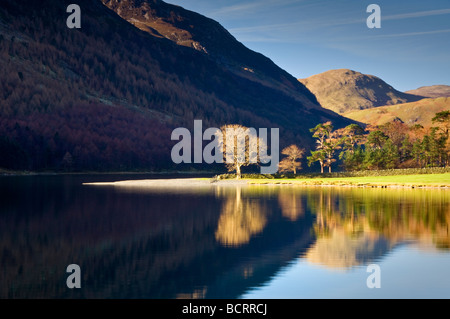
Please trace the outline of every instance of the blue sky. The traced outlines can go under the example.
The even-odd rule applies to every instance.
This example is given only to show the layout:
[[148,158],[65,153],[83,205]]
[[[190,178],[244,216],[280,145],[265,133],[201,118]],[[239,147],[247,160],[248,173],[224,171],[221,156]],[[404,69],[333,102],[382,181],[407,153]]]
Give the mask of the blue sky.
[[[403,91],[429,85],[440,84],[450,85],[450,0],[430,0],[426,1],[406,0],[260,0],[165,0],[168,2],[202,14],[219,22],[234,36],[248,47],[269,57],[278,65],[297,78],[303,78],[332,69],[346,68],[380,77],[398,90]],[[373,3],[381,6],[381,29],[369,29],[366,24],[366,20],[369,15],[366,11],[367,6]]]

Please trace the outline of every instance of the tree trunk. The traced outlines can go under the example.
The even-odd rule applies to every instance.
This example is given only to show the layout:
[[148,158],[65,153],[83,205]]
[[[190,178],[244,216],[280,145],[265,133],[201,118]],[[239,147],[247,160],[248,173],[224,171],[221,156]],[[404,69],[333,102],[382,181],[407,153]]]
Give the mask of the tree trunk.
[[238,165],[236,165],[236,179],[240,179],[241,177],[241,167],[238,163]]
[[329,173],[331,173],[332,172],[331,165],[327,168],[329,168]]
[[324,166],[323,162],[320,162],[321,168],[321,172],[323,175],[324,171]]

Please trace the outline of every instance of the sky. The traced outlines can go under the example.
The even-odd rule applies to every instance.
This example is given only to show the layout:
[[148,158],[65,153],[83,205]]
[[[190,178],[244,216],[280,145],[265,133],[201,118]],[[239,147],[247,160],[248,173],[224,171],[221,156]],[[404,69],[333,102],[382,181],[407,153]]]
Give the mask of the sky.
[[[450,0],[429,0],[425,1],[409,0],[244,0],[166,0],[166,2],[178,5],[216,20],[223,26],[239,41],[251,49],[267,56],[279,66],[297,78],[304,78],[333,69],[350,69],[379,77],[398,90],[405,91],[424,86],[441,84],[450,85]],[[377,4],[381,9],[381,28],[368,28],[366,21],[370,14],[365,11],[370,4]]]

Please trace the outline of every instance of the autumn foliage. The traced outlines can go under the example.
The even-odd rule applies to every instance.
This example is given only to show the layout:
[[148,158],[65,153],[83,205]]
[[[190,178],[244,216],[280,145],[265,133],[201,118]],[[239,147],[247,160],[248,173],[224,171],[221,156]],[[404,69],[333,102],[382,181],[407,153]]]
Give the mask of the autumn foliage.
[[420,125],[408,125],[399,120],[395,120],[381,125],[363,128],[358,125],[353,124],[341,129],[334,130],[331,122],[320,124],[310,130],[317,142],[315,150],[311,150],[311,154],[308,158],[309,166],[318,161],[323,174],[323,167],[328,167],[331,173],[331,164],[340,160],[343,168],[348,171],[393,169],[404,168],[447,167],[450,163],[450,111],[443,111],[436,114],[432,120],[433,126],[426,128]]
[[83,169],[102,170],[111,170],[150,169],[163,168],[160,163],[167,163],[166,168],[170,168],[170,146],[165,141],[170,140],[171,128],[155,119],[148,119],[130,110],[98,104],[85,104],[76,107],[72,107],[52,113],[35,113],[19,118],[0,118],[0,167],[6,167],[14,169],[27,169],[34,170],[44,168],[71,170]]

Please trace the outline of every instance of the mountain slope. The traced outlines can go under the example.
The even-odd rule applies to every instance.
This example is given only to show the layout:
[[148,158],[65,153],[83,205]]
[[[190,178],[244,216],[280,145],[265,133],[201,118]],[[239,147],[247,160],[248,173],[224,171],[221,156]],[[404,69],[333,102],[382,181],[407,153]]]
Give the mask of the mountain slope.
[[[250,57],[260,57],[257,71],[251,77],[244,76],[228,63],[218,63],[219,57],[178,44],[169,39],[140,30],[117,15],[99,1],[78,0],[77,4],[82,8],[82,29],[67,29],[66,24],[68,0],[22,1],[5,0],[0,3],[0,63],[3,73],[0,89],[0,166],[8,168],[40,169],[66,167],[77,169],[147,169],[178,168],[170,161],[171,129],[180,126],[192,128],[194,119],[202,119],[205,127],[234,123],[255,127],[280,127],[281,146],[295,142],[305,146],[314,145],[308,129],[329,119],[338,127],[348,124],[348,120],[320,107],[313,95],[290,75],[273,64],[270,60],[248,50]],[[235,64],[246,65],[236,57]],[[167,6],[159,1],[153,1],[157,5]]]
[[446,97],[450,97],[450,86],[448,85],[434,85],[432,86],[425,86],[417,89],[404,92],[410,94],[418,95],[431,98]]
[[420,124],[425,127],[428,127],[432,126],[432,119],[436,113],[443,111],[450,110],[450,98],[441,97],[434,99],[429,98],[414,102],[389,106],[385,106],[376,108],[350,112],[345,114],[347,117],[359,122],[375,125],[382,125],[395,119],[399,119],[408,125]]
[[224,28],[217,22],[204,16],[175,5],[168,4],[160,0],[101,0],[104,4],[115,12],[121,17],[142,30],[157,37],[166,38],[177,44],[194,49],[207,55],[217,63],[240,76],[284,92],[301,102],[306,107],[316,107],[316,98],[303,86],[299,86],[295,78],[277,66],[268,58],[249,49],[239,42]]
[[418,96],[399,92],[379,78],[371,75],[367,75],[347,69],[339,69],[337,70],[332,70],[300,80],[310,91],[314,93],[322,106],[341,114],[351,111],[366,109],[387,105],[391,105],[417,101],[423,98]]

